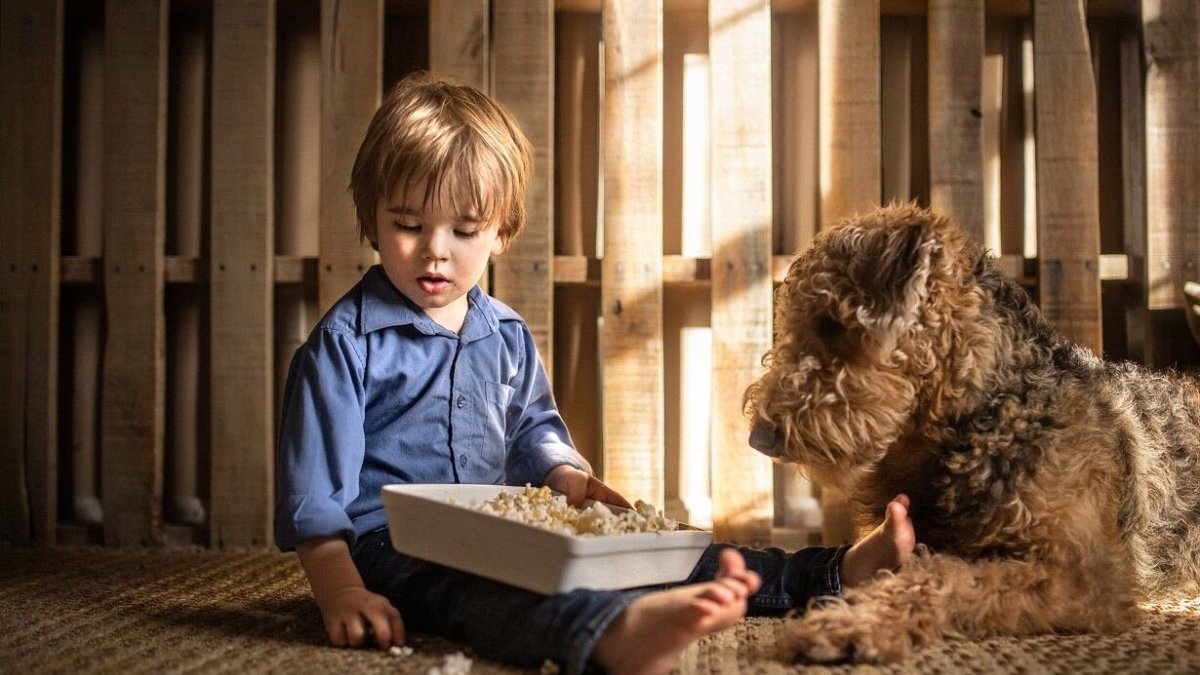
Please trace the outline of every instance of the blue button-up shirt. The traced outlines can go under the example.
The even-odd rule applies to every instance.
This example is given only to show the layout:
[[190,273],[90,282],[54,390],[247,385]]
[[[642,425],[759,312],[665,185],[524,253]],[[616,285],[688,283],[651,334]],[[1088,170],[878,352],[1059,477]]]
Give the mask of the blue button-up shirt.
[[397,291],[377,265],[325,315],[293,357],[283,395],[277,462],[275,536],[278,547],[290,551],[301,539],[342,534],[350,541],[387,524],[380,493],[383,485],[394,483],[540,484],[550,469],[566,463],[590,471],[587,462],[576,452],[556,406],[530,331],[518,313],[474,287],[468,294],[469,309],[459,335],[441,326]]

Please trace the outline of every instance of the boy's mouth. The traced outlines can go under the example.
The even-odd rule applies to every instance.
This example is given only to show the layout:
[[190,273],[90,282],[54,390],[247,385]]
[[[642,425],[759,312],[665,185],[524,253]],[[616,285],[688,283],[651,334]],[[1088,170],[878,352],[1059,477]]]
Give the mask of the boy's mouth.
[[449,280],[445,277],[439,274],[428,274],[418,277],[417,282],[423,292],[431,294],[437,293],[445,289],[449,284]]

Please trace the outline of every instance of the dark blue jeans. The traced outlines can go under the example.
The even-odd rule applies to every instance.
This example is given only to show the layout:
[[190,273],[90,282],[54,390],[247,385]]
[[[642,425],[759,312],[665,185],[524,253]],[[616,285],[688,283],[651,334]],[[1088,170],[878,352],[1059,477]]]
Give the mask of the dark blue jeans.
[[[554,661],[569,675],[585,672],[596,643],[607,627],[638,596],[667,586],[624,590],[579,589],[549,597],[399,554],[391,546],[386,528],[359,538],[351,553],[368,589],[388,597],[401,614],[407,630],[440,635],[469,645],[482,657],[522,667],[539,667],[547,659]],[[838,570],[847,546],[832,548],[811,547],[788,553],[778,548],[758,549],[738,547],[749,567],[762,577],[761,589],[749,600],[748,613],[754,616],[779,616],[794,608],[802,609],[810,598],[841,594]],[[714,544],[708,547],[685,584],[711,580],[718,569],[719,552],[726,546]]]

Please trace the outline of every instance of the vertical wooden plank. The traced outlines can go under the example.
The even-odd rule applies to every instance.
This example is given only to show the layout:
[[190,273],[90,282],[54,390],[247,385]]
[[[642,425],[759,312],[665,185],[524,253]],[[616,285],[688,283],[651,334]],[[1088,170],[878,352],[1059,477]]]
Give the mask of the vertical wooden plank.
[[1039,267],[1039,303],[1043,312],[1070,339],[1101,353],[1099,254],[1098,173],[1096,90],[1091,64],[1084,3],[1080,0],[1035,0],[1034,5],[1034,64],[1036,83],[1037,192]]
[[[307,6],[280,8],[277,42],[280,61],[277,66],[278,145],[276,155],[276,254],[289,257],[314,257],[318,255],[321,172],[320,150],[321,124],[321,33],[318,6]],[[305,284],[281,284],[276,287],[275,305],[276,317],[276,397],[281,395],[293,354],[306,338],[317,316],[306,307],[312,299]],[[277,416],[281,408],[278,399],[274,408]]]
[[928,25],[930,200],[931,207],[949,215],[979,241],[984,242],[982,64],[984,49],[984,0],[929,0]]
[[[168,254],[194,259],[201,257],[204,212],[206,92],[208,61],[209,16],[197,13],[176,15],[170,47],[168,158],[169,162],[168,201],[166,236]],[[186,525],[198,525],[204,522],[207,513],[199,497],[199,418],[202,408],[199,402],[201,326],[200,300],[194,287],[168,288],[166,308],[167,334],[168,432],[166,458],[166,519],[171,522]]]
[[998,254],[1011,254],[1024,255],[1024,240],[1026,200],[1034,200],[1035,193],[1027,194],[1023,188],[1026,178],[1026,171],[1033,172],[1033,166],[1026,167],[1024,159],[1027,139],[1025,112],[1027,107],[1026,99],[1033,97],[1025,91],[1023,74],[1025,69],[1023,44],[1024,30],[1021,24],[1012,20],[996,21],[996,25],[988,21],[989,58],[997,58],[1003,63],[998,122],[999,152],[999,217],[1000,225]]
[[[72,306],[74,324],[71,369],[63,378],[64,384],[70,377],[72,390],[71,433],[72,510],[75,521],[97,526],[102,520],[102,509],[99,497],[98,422],[101,348],[103,337],[103,307],[98,287],[78,294]],[[76,116],[74,207],[74,247],[63,246],[78,256],[99,260],[102,254],[103,230],[103,95],[104,41],[103,28],[96,22],[82,27],[79,39]]]
[[602,478],[620,492],[658,504],[663,504],[663,445],[664,441],[662,275],[662,97],[663,91],[662,0],[604,0],[602,6],[604,89],[602,114],[604,251],[601,294],[603,325],[601,335],[604,449]]
[[211,321],[210,369],[212,458],[210,540],[213,546],[267,546],[270,542],[273,489],[273,357],[274,189],[273,172],[275,65],[275,0],[216,0],[213,13],[211,229],[210,239]]
[[1140,27],[1127,27],[1122,29],[1119,41],[1120,59],[1122,172],[1123,199],[1124,251],[1130,264],[1124,295],[1126,302],[1126,359],[1144,363],[1147,319],[1146,245],[1147,241],[1146,214],[1146,131],[1145,123],[1146,101],[1144,96],[1141,37]]
[[820,205],[818,143],[819,133],[818,78],[818,24],[815,10],[777,16],[774,20],[780,37],[773,48],[779,54],[773,69],[776,82],[774,92],[784,102],[774,107],[780,113],[771,133],[777,144],[775,174],[776,186],[774,223],[774,250],[789,256],[809,243],[818,229]]
[[917,57],[913,49],[913,37],[915,22],[909,17],[881,17],[880,36],[881,85],[880,90],[881,121],[880,140],[882,203],[905,202],[913,197],[912,185],[914,101],[913,72]]
[[554,295],[553,283],[554,225],[552,196],[554,181],[554,133],[553,118],[554,96],[554,0],[507,0],[496,4],[493,19],[497,33],[506,37],[494,44],[492,57],[495,65],[492,89],[494,96],[511,110],[533,145],[535,169],[526,194],[527,222],[525,230],[493,264],[492,292],[522,315],[532,332],[545,367],[550,371],[553,363],[552,338]]
[[713,338],[712,429],[714,529],[716,536],[729,541],[762,542],[769,538],[772,521],[772,462],[748,448],[748,428],[742,413],[742,394],[761,371],[760,357],[772,344],[771,226],[773,209],[772,182],[771,17],[770,0],[714,0],[709,3],[709,43],[711,82],[711,153],[712,161],[711,214],[713,249],[711,290]]
[[[881,179],[879,58],[880,54],[879,3],[875,0],[847,3],[834,0],[818,0],[819,19],[821,202],[821,228],[829,228],[851,215],[871,209],[880,202]],[[854,530],[846,497],[833,490],[822,488],[823,519],[822,534],[824,544],[833,545],[854,539]]]
[[994,30],[985,36],[985,52],[983,58],[981,95],[983,171],[983,207],[982,211],[983,225],[983,244],[997,255],[1002,251],[1003,173],[1003,151],[1006,143],[1002,133],[1005,128],[1003,122],[1006,111],[1003,103],[1005,59],[995,48],[997,34]]
[[354,158],[370,120],[379,105],[381,96],[383,0],[362,0],[354,2],[322,0],[321,11],[322,93],[320,231],[319,237],[318,290],[319,305],[322,311],[328,308],[350,288],[375,261],[375,252],[358,240],[355,210],[348,188]]
[[851,3],[834,0],[819,0],[819,66],[821,193],[821,228],[831,227],[855,213],[871,209],[880,202],[881,186],[880,111],[880,53],[879,0],[863,0]]
[[555,119],[556,148],[554,153],[555,175],[554,218],[556,222],[555,247],[558,254],[578,256],[595,255],[597,208],[599,180],[599,72],[600,18],[598,14],[560,13],[556,16]]
[[132,0],[106,4],[105,106],[104,269],[107,322],[102,399],[102,475],[105,543],[119,546],[152,546],[162,543],[161,509],[164,426],[164,254],[166,99],[168,3],[164,0]]
[[0,357],[0,519],[0,542],[54,544],[57,494],[57,390],[60,226],[61,122],[64,7],[62,1],[8,0],[0,4],[0,74],[5,84],[0,90],[0,225]]
[[[556,223],[554,242],[557,255],[596,256],[600,157],[599,144],[600,108],[600,47],[601,19],[599,13],[558,12],[556,16],[555,121],[556,126],[554,215]],[[560,285],[555,289],[554,332],[555,391],[558,402],[578,449],[595,467],[600,468],[601,437],[598,333],[599,289],[578,285]]]
[[1185,306],[1182,293],[1184,281],[1197,281],[1200,275],[1197,267],[1200,249],[1200,122],[1200,6],[1189,0],[1142,0],[1142,26],[1146,65],[1145,93],[1146,155],[1146,277],[1151,331],[1145,347],[1148,361],[1158,365],[1173,365],[1180,347],[1174,346],[1171,333],[1184,334],[1180,308]]
[[[429,68],[434,74],[453,77],[463,83],[471,85],[485,92],[489,92],[489,56],[491,49],[489,15],[489,0],[429,0]],[[496,48],[505,49],[505,43],[515,41],[513,35],[503,33],[497,28],[499,34],[506,35],[505,39],[498,42]],[[496,12],[514,11],[505,8],[512,0],[504,0],[497,3]],[[512,44],[509,49],[521,47]],[[509,28],[517,28],[512,23]]]

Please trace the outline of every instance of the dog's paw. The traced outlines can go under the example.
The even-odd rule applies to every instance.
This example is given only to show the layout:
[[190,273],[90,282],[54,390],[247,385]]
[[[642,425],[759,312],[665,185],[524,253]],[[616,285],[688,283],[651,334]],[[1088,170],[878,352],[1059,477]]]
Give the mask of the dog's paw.
[[843,643],[836,644],[825,636],[815,635],[792,636],[792,644],[795,650],[794,660],[798,662],[817,663],[829,665],[852,662],[856,653],[852,645]]
[[837,663],[851,661],[871,661],[873,654],[866,644],[863,624],[851,607],[840,603],[818,608],[812,608],[802,616],[789,623],[787,630],[788,646],[794,651],[797,660],[818,663]]
[[788,644],[798,661],[829,664],[850,662],[863,663],[883,663],[901,660],[911,653],[911,644],[902,631],[892,630],[871,612],[857,611],[855,607],[844,603],[811,610],[793,621],[786,627]]

